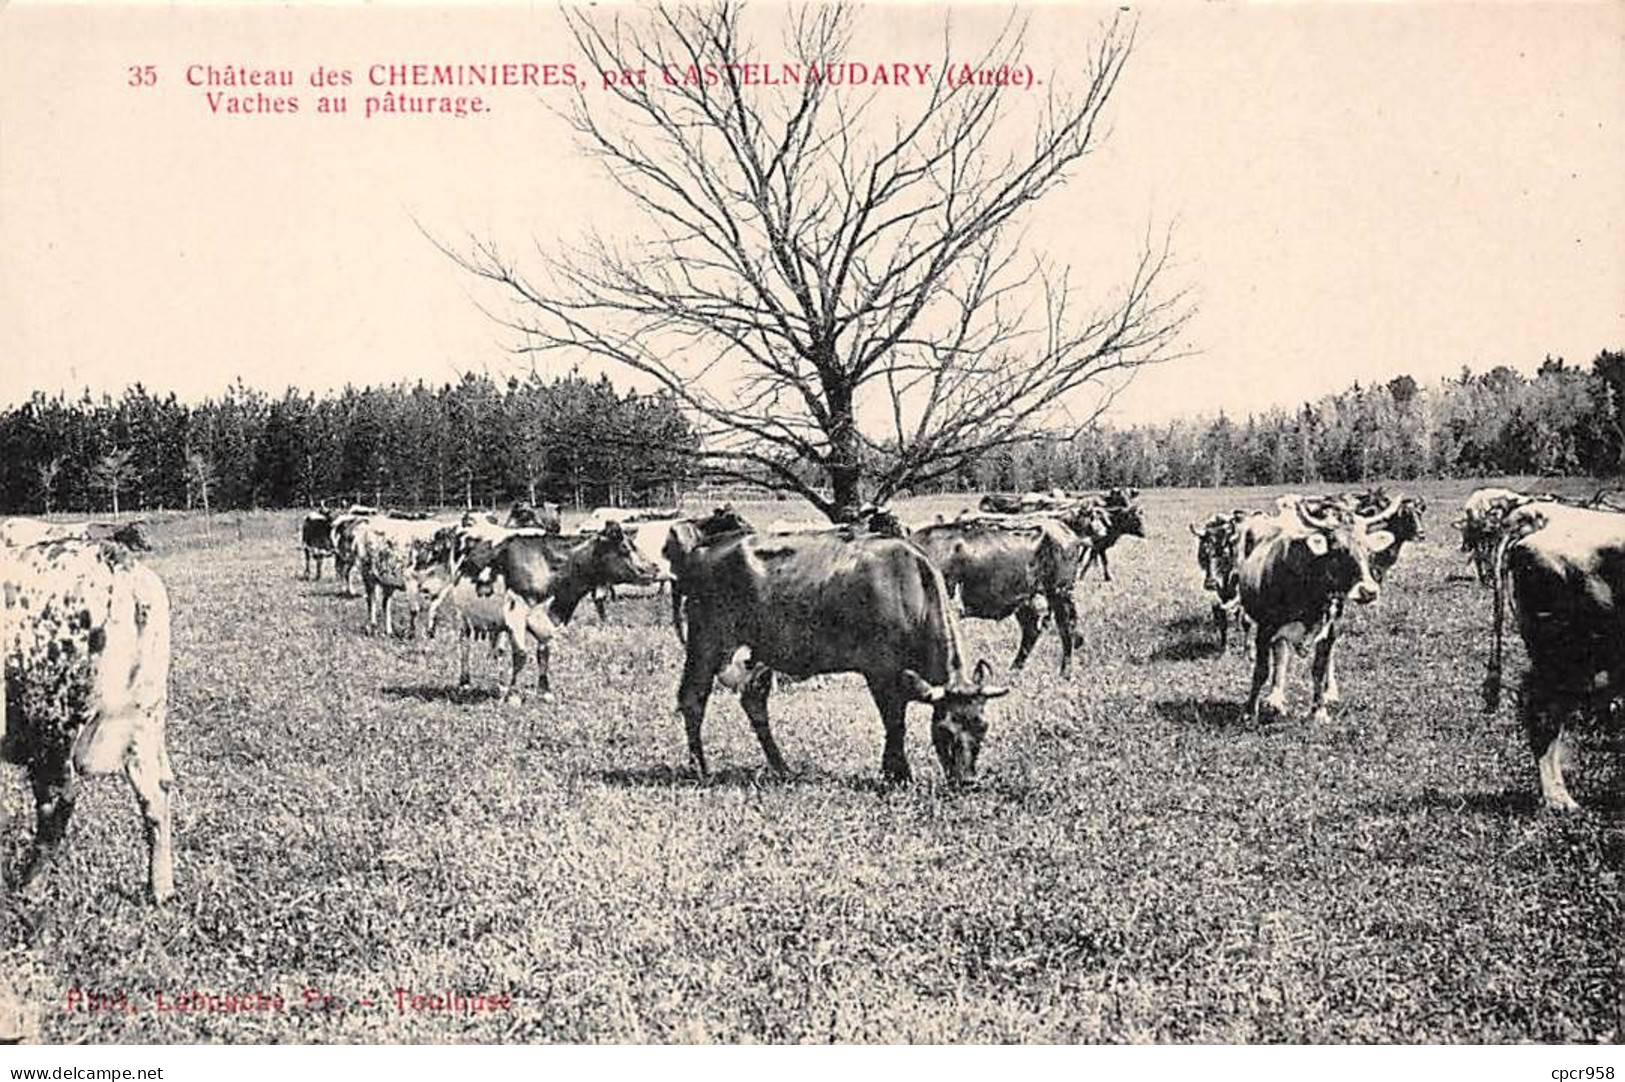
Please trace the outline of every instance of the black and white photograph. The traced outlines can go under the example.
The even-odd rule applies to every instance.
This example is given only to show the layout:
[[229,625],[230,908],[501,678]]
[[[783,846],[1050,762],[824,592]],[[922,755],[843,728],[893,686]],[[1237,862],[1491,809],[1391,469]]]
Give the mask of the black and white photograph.
[[799,3],[23,2],[0,7],[0,1040],[16,1067],[126,1071],[9,1077],[188,1077],[184,1046],[671,1046],[676,1045],[1409,1047],[1524,1046],[1534,1059],[1471,1061],[1489,1077],[1608,1082],[1625,1061],[1625,6],[1615,2]]

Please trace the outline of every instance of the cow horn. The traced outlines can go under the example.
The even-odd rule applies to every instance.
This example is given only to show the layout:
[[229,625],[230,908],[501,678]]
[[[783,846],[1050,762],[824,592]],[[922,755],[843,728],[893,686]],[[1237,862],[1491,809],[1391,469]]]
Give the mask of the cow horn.
[[1319,516],[1310,511],[1302,500],[1294,505],[1299,518],[1304,524],[1316,529],[1330,529],[1339,524],[1333,515]]

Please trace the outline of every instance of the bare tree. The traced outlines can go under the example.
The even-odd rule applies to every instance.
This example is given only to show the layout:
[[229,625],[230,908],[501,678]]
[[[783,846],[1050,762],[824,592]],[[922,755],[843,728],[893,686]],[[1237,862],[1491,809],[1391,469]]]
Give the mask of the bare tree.
[[110,496],[112,514],[116,517],[120,514],[119,493],[137,479],[137,470],[132,461],[134,452],[132,448],[114,448],[100,458],[90,470],[90,479],[92,484],[107,491]]
[[[582,351],[650,377],[698,416],[710,472],[801,494],[832,518],[849,518],[866,494],[877,499],[951,474],[989,450],[1031,438],[1041,426],[1093,421],[1136,368],[1180,355],[1180,334],[1191,313],[1183,291],[1169,288],[1170,247],[1149,237],[1115,295],[1085,312],[1062,269],[1030,250],[1019,228],[1023,211],[1062,185],[1072,167],[1099,142],[1103,112],[1133,50],[1135,24],[1118,15],[1099,29],[1076,89],[1026,92],[948,76],[951,34],[944,25],[941,58],[919,96],[835,86],[856,31],[855,14],[844,5],[810,6],[793,15],[785,44],[801,82],[768,86],[760,51],[745,37],[739,6],[658,7],[633,17],[565,12],[592,72],[564,115],[642,216],[635,238],[591,237],[563,253],[540,252],[540,276],[529,275],[490,238],[444,249],[470,271],[499,285],[510,306],[494,316],[523,335],[518,352]],[[1011,18],[972,68],[1020,72],[1026,23]],[[1011,139],[1016,94],[1037,108],[1026,139]]]
[[189,449],[185,455],[186,461],[187,485],[189,508],[192,494],[195,490],[200,497],[205,515],[210,513],[210,490],[215,480],[216,473],[212,463],[199,452]]
[[44,462],[39,463],[34,467],[42,498],[43,513],[47,515],[52,513],[52,496],[65,460],[63,456],[57,455]]

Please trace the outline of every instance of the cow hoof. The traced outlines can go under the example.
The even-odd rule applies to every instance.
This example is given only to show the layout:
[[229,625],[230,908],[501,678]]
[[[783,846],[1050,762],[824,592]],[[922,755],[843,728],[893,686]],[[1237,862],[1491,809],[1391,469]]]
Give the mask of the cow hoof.
[[523,696],[516,692],[505,695],[502,700],[505,705],[516,706],[523,704]]
[[1569,794],[1564,793],[1559,796],[1545,796],[1544,801],[1544,809],[1550,813],[1562,816],[1570,816],[1579,814],[1582,810]]
[[550,692],[543,692],[539,697],[541,703],[547,705],[552,705],[555,701],[555,696]]
[[1324,704],[1315,708],[1310,715],[1309,721],[1313,724],[1323,724],[1330,722],[1330,715],[1328,710]]

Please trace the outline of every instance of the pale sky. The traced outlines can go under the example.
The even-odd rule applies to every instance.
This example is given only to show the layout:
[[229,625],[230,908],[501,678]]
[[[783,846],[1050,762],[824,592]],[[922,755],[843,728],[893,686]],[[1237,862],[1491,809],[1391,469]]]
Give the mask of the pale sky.
[[[1584,4],[1157,4],[1142,8],[1138,45],[1109,110],[1111,139],[1025,219],[1030,238],[1084,281],[1110,283],[1129,269],[1144,231],[1172,225],[1181,274],[1201,304],[1187,337],[1199,356],[1144,375],[1118,403],[1122,422],[1224,410],[1237,415],[1407,373],[1421,380],[1506,362],[1528,371],[1548,352],[1585,364],[1600,348],[1625,348],[1625,3]],[[316,89],[301,84],[299,116],[212,116],[202,90],[184,85],[188,64],[291,68],[302,81],[317,64],[352,68],[351,109],[361,108],[372,62],[579,61],[554,6],[12,6],[0,11],[0,401],[14,402],[35,389],[115,390],[134,380],[194,399],[238,378],[271,390],[455,377],[462,369],[510,370],[509,336],[474,307],[479,287],[428,244],[411,219],[452,240],[469,233],[501,239],[509,249],[573,239],[588,225],[613,232],[617,219],[598,170],[528,91],[495,91],[489,115],[467,118],[314,116]],[[865,8],[853,60],[936,60],[945,5]],[[1037,9],[1028,56],[1040,73],[1064,84],[1108,7]],[[1008,9],[954,4],[955,40],[973,45]],[[158,86],[130,88],[131,66],[154,64]]]

